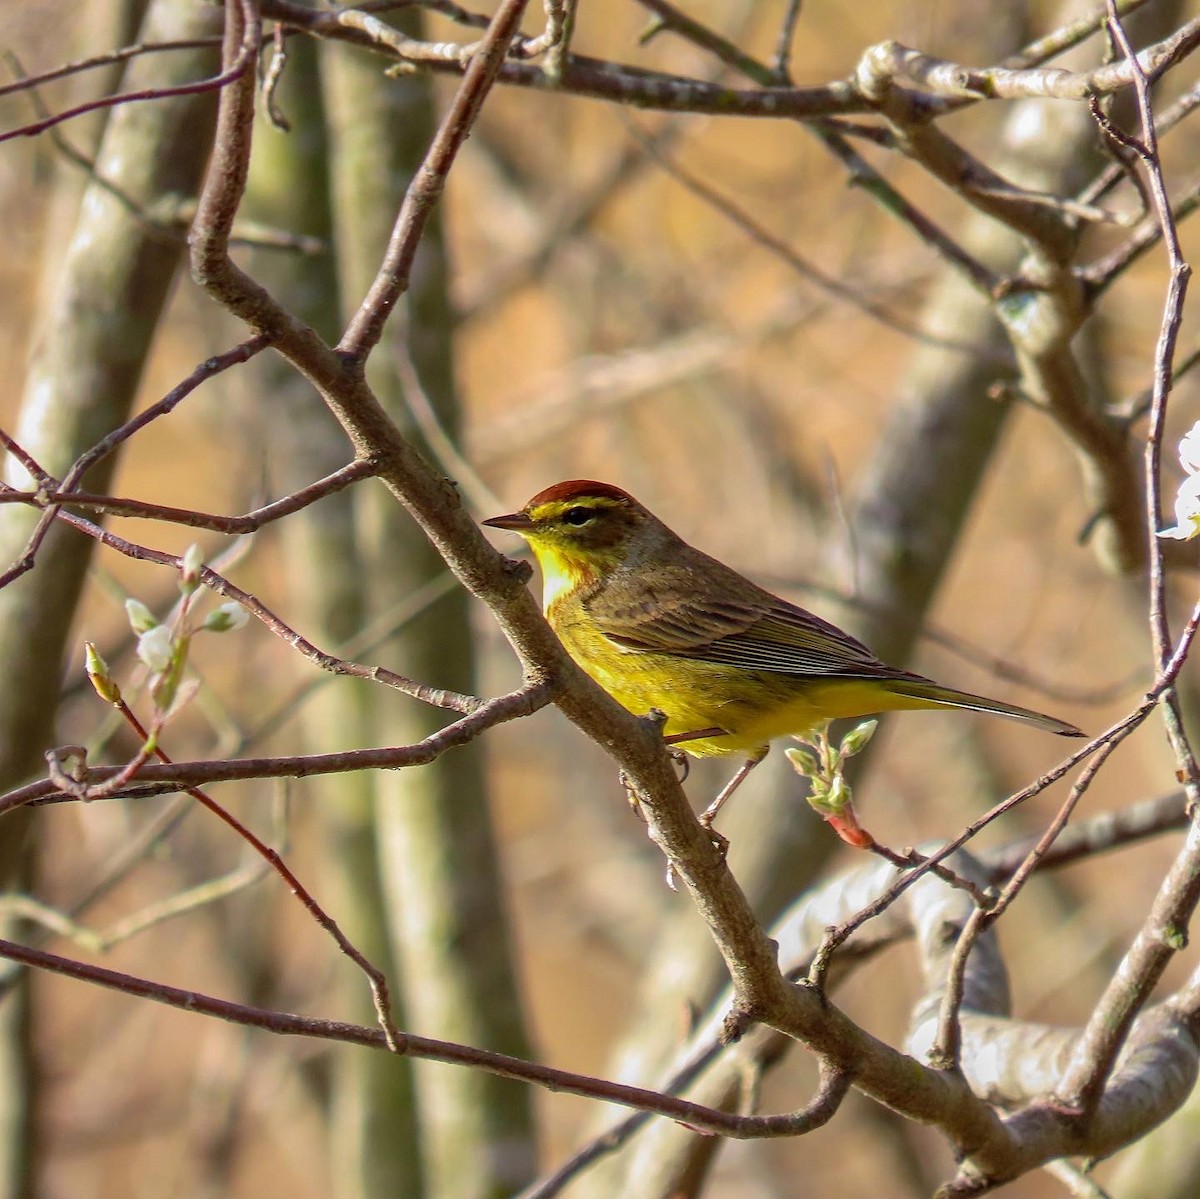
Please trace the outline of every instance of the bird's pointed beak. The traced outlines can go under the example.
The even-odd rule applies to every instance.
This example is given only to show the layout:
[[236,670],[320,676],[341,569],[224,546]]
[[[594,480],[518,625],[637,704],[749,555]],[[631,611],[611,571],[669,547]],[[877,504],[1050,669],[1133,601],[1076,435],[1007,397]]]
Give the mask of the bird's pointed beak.
[[522,533],[532,529],[534,523],[526,512],[519,512],[495,517],[481,521],[483,525],[515,532]]

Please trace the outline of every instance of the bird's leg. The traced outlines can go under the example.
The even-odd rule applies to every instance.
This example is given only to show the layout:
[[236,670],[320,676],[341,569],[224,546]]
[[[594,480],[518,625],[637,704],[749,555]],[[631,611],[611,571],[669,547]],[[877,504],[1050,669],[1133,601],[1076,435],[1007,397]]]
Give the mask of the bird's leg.
[[727,735],[727,730],[718,726],[712,726],[688,732],[671,734],[664,737],[664,742],[669,746],[675,745],[689,741],[710,738]]
[[[769,746],[764,746],[745,761],[700,817],[700,823],[713,834],[714,839],[720,836],[712,828],[712,823],[722,807],[739,787],[754,768],[766,757]],[[721,836],[721,841],[727,846],[727,840]]]

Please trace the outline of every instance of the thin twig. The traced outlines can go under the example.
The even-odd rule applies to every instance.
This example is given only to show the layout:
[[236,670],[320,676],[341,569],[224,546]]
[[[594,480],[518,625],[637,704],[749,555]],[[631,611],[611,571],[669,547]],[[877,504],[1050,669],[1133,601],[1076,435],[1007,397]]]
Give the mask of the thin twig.
[[[1050,849],[1041,856],[1037,866],[1039,870],[1056,869],[1141,840],[1185,827],[1187,821],[1186,794],[1180,789],[1167,795],[1133,804],[1114,811],[1098,813],[1067,827]],[[981,865],[994,885],[1002,886],[1020,866],[1040,837],[1030,837],[980,854]]]
[[[49,485],[64,491],[72,491],[87,471],[106,457],[135,433],[160,416],[170,412],[205,380],[251,358],[269,344],[270,338],[258,335],[219,355],[209,358],[158,402],[112,431],[74,461],[61,484],[57,483],[4,433],[0,432],[0,442],[25,465],[40,489]],[[33,568],[39,549],[55,519],[63,514],[57,504],[50,503],[45,507],[17,560],[0,575],[0,589]]]
[[[545,1066],[508,1055],[461,1044],[401,1033],[395,1052],[415,1058],[467,1066],[560,1092],[583,1096],[661,1115],[694,1128],[736,1138],[795,1135],[803,1114],[791,1113],[779,1116],[746,1116],[734,1114],[652,1091]],[[388,1048],[382,1030],[337,1021],[303,1016],[236,1003],[67,958],[7,940],[0,940],[0,957],[26,965],[187,1011],[282,1035],[302,1036],[378,1049]],[[814,1102],[813,1120],[828,1120],[844,1075],[832,1074]]]
[[85,492],[64,490],[56,485],[40,488],[36,491],[15,491],[0,483],[0,503],[23,503],[42,508],[65,505],[95,513],[158,521],[189,527],[206,529],[232,535],[246,535],[257,531],[269,523],[295,513],[351,485],[376,475],[377,465],[367,459],[359,459],[307,486],[244,514],[229,516],[174,507],[137,499]]
[[[239,780],[277,778],[298,778],[371,769],[391,769],[427,765],[448,750],[467,744],[492,726],[533,713],[553,701],[553,689],[545,682],[533,682],[483,703],[479,708],[417,742],[400,746],[338,751],[320,754],[178,762],[168,766],[150,763],[142,767],[136,780],[125,789],[124,797],[136,798],[181,791],[189,787]],[[76,801],[76,795],[45,778],[0,795],[0,815],[25,805]],[[106,783],[120,768],[98,766],[87,768],[76,783],[86,786]]]
[[241,77],[251,64],[254,56],[253,47],[243,46],[241,52],[228,69],[215,76],[194,83],[122,93],[85,102],[61,112],[11,130],[0,132],[0,144],[18,137],[34,137],[59,124],[94,111],[137,102],[158,101],[177,96],[193,95],[219,90]]
[[937,864],[975,837],[979,832],[1004,814],[1040,793],[1098,750],[1112,742],[1122,741],[1140,726],[1158,705],[1162,692],[1173,685],[1173,676],[1164,677],[1130,713],[1026,787],[1011,795],[969,824],[957,835],[910,872],[903,875],[873,902],[839,925],[829,930],[816,955],[808,981],[818,988],[822,986],[833,953],[857,929],[886,910],[914,883]]
[[[367,978],[379,1023],[390,1052],[401,1053],[401,1037],[393,1019],[387,977],[348,938],[337,923],[321,906],[299,879],[278,852],[264,842],[246,825],[222,805],[200,788],[189,786],[184,791],[224,823],[239,837],[272,869],[276,872],[318,925],[331,936],[342,952],[355,963]],[[144,742],[150,742],[150,734],[124,700],[118,699],[116,705],[126,720]],[[172,761],[155,740],[154,755],[165,765],[173,765]]]
[[[1156,115],[1156,131],[1159,137],[1177,126],[1200,105],[1200,86],[1196,86],[1180,97],[1166,109]],[[1077,200],[1085,204],[1094,204],[1122,180],[1128,178],[1127,165],[1122,161],[1116,161],[1100,172],[1077,196]],[[1134,185],[1139,188],[1140,180]]]
[[959,1068],[961,1047],[960,1011],[963,1000],[968,958],[975,943],[986,930],[994,925],[1011,905],[1065,828],[1070,817],[1102,767],[1120,742],[1113,740],[1102,746],[1084,766],[1054,818],[990,905],[977,907],[968,920],[955,947],[940,1010],[938,1030],[930,1060],[941,1068]]
[[725,37],[680,9],[668,0],[636,0],[641,6],[655,15],[656,22],[642,38],[643,43],[662,30],[668,30],[684,38],[743,75],[765,86],[772,86],[780,82],[775,72]]
[[845,302],[879,324],[920,344],[934,346],[966,354],[978,355],[978,346],[929,333],[879,304],[869,293],[858,290],[826,272],[764,226],[741,205],[680,165],[666,149],[652,142],[631,122],[625,122],[630,134],[665,173],[731,223],[750,239],[828,297]]
[[[277,636],[315,665],[335,675],[367,679],[385,684],[431,705],[472,715],[487,704],[477,697],[427,685],[379,665],[369,665],[348,661],[321,650],[289,625],[255,596],[239,587],[206,565],[200,574],[204,585],[228,599],[234,600],[255,616]],[[99,542],[133,559],[152,562],[179,570],[181,562],[180,557],[126,540],[72,513],[57,511],[58,518]]]
[[442,194],[449,171],[481,111],[484,100],[494,84],[512,39],[517,33],[528,0],[504,0],[468,63],[462,82],[423,159],[407,189],[376,278],[340,340],[337,350],[349,361],[361,365],[382,335],[384,324],[407,286],[416,250],[427,223]]
[[[1108,16],[1108,10],[1102,5],[1093,11],[1061,26],[1003,60],[1001,66],[1011,69],[1020,69],[1036,66],[1075,47],[1104,27]],[[1132,13],[1145,5],[1149,0],[1119,0],[1117,7],[1121,14]]]
[[[1164,722],[1193,811],[1200,800],[1200,777],[1174,692],[1174,677],[1185,661],[1200,621],[1200,604],[1194,610],[1177,643],[1172,647],[1167,610],[1164,561],[1157,532],[1161,526],[1160,459],[1174,353],[1191,271],[1182,254],[1159,157],[1149,79],[1130,42],[1121,20],[1109,0],[1109,28],[1131,65],[1141,125],[1141,140],[1135,147],[1146,169],[1167,252],[1170,277],[1155,355],[1153,393],[1145,454],[1146,521],[1150,545],[1149,611],[1152,652],[1158,670]],[[1066,1109],[1092,1114],[1132,1025],[1177,948],[1171,931],[1185,928],[1200,898],[1200,834],[1194,824],[1187,843],[1170,870],[1141,929],[1093,1012],[1059,1092]]]
[[781,22],[773,58],[774,72],[779,82],[784,83],[791,82],[790,73],[790,61],[794,42],[796,26],[801,12],[802,0],[788,0],[788,4]]
[[988,911],[993,907],[996,898],[972,880],[957,873],[940,862],[934,862],[911,846],[903,851],[893,850],[871,838],[871,843],[865,848],[901,870],[909,870],[929,863],[929,871],[952,887],[962,890],[970,896],[979,910]]
[[12,83],[0,85],[0,97],[24,90],[37,88],[47,83],[86,71],[128,61],[133,58],[154,53],[220,47],[221,41],[219,35],[213,37],[150,43],[141,43],[121,48],[31,75],[22,74]]
[[910,202],[854,149],[843,135],[826,126],[813,128],[819,139],[843,164],[850,173],[850,184],[862,187],[881,207],[910,228],[918,238],[953,266],[982,294],[990,300],[994,297],[1000,278],[958,244],[922,211]]

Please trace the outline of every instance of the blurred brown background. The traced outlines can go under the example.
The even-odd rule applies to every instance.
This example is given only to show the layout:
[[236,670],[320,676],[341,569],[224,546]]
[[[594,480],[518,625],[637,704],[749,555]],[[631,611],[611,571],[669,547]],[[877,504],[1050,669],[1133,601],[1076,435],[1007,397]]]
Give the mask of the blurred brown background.
[[[453,174],[444,206],[448,297],[458,318],[440,331],[461,409],[443,418],[486,492],[466,491],[480,518],[511,509],[559,478],[600,478],[628,488],[688,540],[847,627],[862,628],[854,504],[886,450],[890,418],[913,385],[919,338],[887,326],[795,269],[644,151],[644,139],[830,278],[926,331],[948,268],[858,189],[798,123],[664,115],[500,86]],[[340,1076],[364,1051],[269,1037],[46,976],[33,980],[32,1194],[78,1197],[200,1195],[312,1197],[348,1193],[347,1110]],[[708,993],[666,985],[674,937],[702,939],[687,899],[663,885],[663,864],[627,807],[612,764],[552,709],[487,734],[480,758],[510,916],[525,1035],[542,1062],[613,1076],[615,1049],[644,1020],[667,1053]],[[1123,713],[1151,682],[1143,584],[1106,573],[1082,534],[1090,520],[1074,452],[1043,414],[1018,401],[1011,408],[924,624],[1013,669],[1015,679],[924,637],[911,663],[944,682],[1050,711],[1095,732]],[[230,897],[153,927],[102,955],[117,969],[266,1006],[369,1022],[364,983],[271,875]],[[413,700],[321,674],[255,625],[193,647],[203,691],[165,734],[174,759],[404,742]],[[212,512],[242,512],[299,484],[287,426],[320,406],[311,390],[280,382],[267,356],[210,384],[132,442],[120,462],[113,493]],[[1019,1017],[1066,1024],[1081,1022],[1144,913],[1176,843],[1170,837],[1034,882],[1002,925]],[[888,717],[857,796],[866,825],[889,846],[940,839],[1059,760],[1063,744],[1012,724],[963,715]],[[726,1145],[707,1193],[727,1199],[925,1194],[952,1168],[946,1146],[857,1098],[828,1129],[795,1141]],[[2,414],[15,429],[26,360],[78,206],[83,176],[46,137],[0,146]],[[897,3],[806,6],[793,61],[797,83],[818,85],[847,75],[866,46],[887,37],[966,63],[992,63],[1057,19],[1054,5]],[[102,646],[124,686],[138,677],[120,601],[129,593],[161,612],[175,589],[166,571],[100,551],[71,624],[54,742],[105,743],[95,754],[117,762],[134,748],[82,681],[83,638]],[[749,871],[767,917],[816,872],[847,863],[849,853],[805,807],[798,782],[777,763],[754,779],[730,811],[731,868]],[[373,940],[337,862],[346,827],[328,815],[387,803],[386,795],[348,799],[320,783],[230,785],[218,795],[272,841],[353,937]],[[314,613],[315,580],[303,574],[279,524],[254,535],[228,573],[325,649],[354,604],[353,625],[395,622],[423,576],[390,565],[385,603],[365,566],[331,568],[349,595]],[[155,815],[157,802],[58,806],[37,816],[35,894],[48,905],[68,907]],[[79,919],[98,930],[245,863],[242,847],[204,813],[192,812]],[[1080,355],[1114,403],[1148,387],[1166,277],[1155,252],[1108,291]],[[117,0],[66,6],[43,0],[0,10],[0,37],[31,74],[118,43],[133,17]],[[204,358],[242,337],[182,272],[159,324],[134,407],[155,400]],[[647,15],[635,5],[583,2],[575,42],[578,51],[687,75],[713,76],[713,61],[667,33],[638,46]],[[285,169],[268,163],[313,132],[301,72],[328,66],[294,57],[280,99],[295,132],[259,128],[254,216],[273,229],[299,230],[304,189],[272,193]],[[1084,801],[1087,814],[1169,790],[1174,766],[1154,720],[1111,761]],[[902,1039],[914,980],[902,946],[859,973],[838,1000],[873,1033]],[[537,1093],[538,1162],[550,1169],[606,1121],[597,1104]],[[712,0],[693,13],[756,54],[770,56],[780,5]],[[890,155],[887,176],[954,236],[971,237],[963,204]],[[482,611],[474,612],[479,695],[516,685],[514,659]],[[799,1049],[765,1079],[761,1110],[785,1110],[807,1099],[813,1072]],[[953,134],[992,162],[1012,112],[983,105],[954,119]],[[109,521],[120,535],[176,553],[196,539],[214,561],[221,538],[138,521]],[[286,300],[311,264],[306,256],[253,248],[244,259]],[[1065,793],[1059,786],[984,833],[992,845],[1041,828]],[[361,1194],[467,1194],[426,1163],[424,1183],[362,1184]],[[1163,144],[1169,178],[1194,175],[1196,136],[1186,124]],[[392,527],[358,510],[350,536],[367,564]],[[1188,377],[1172,398],[1172,438],[1200,414]],[[86,77],[38,89],[51,109],[95,92]],[[755,874],[762,838],[789,846],[789,870]],[[350,459],[337,430],[316,428],[312,461]],[[731,766],[696,767],[688,791],[702,805]],[[1062,1193],[1058,1182],[1033,1174],[1003,1192],[1024,1198]],[[61,136],[94,151],[100,117],[65,124]],[[578,1193],[641,1195],[634,1181],[580,1182]],[[0,100],[6,128],[32,119],[27,95]],[[406,1028],[450,1036],[421,1022],[410,964]],[[393,1113],[374,1105],[367,1135],[386,1144]],[[423,85],[382,79],[379,61],[357,54],[379,91]],[[336,267],[344,313],[357,302],[352,271]],[[384,644],[348,655],[406,669]],[[1122,235],[1109,228],[1086,235],[1095,253]],[[59,937],[46,944],[69,956],[89,952]],[[1004,404],[977,388],[962,406]],[[453,83],[433,86],[435,109]]]

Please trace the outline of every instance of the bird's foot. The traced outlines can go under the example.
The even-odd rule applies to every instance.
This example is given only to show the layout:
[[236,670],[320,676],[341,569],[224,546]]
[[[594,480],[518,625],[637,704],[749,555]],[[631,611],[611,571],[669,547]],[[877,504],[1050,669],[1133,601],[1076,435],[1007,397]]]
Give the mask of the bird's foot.
[[628,804],[635,815],[645,824],[646,817],[642,809],[639,797],[631,783],[628,776],[624,770],[619,770],[619,783],[625,791]]
[[699,822],[708,834],[712,844],[723,860],[727,857],[730,844],[729,839],[712,827],[712,821],[716,814],[706,812],[699,817]]
[[[706,813],[699,818],[699,822],[709,837],[711,843],[718,853],[723,863],[727,857],[730,844],[729,839],[711,827],[711,820]],[[668,861],[665,879],[667,886],[673,891],[677,891],[677,873],[673,862]]]
[[690,773],[690,760],[686,753],[668,744],[667,751],[678,772],[678,780],[680,784],[685,783]]

